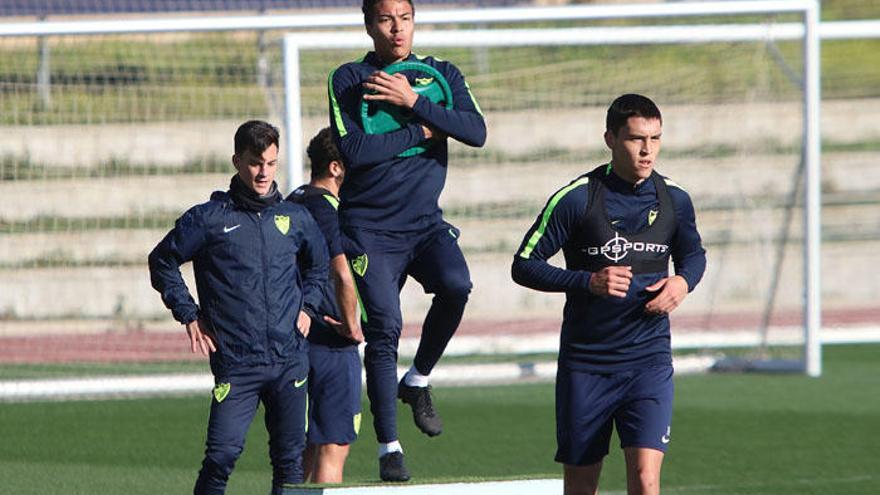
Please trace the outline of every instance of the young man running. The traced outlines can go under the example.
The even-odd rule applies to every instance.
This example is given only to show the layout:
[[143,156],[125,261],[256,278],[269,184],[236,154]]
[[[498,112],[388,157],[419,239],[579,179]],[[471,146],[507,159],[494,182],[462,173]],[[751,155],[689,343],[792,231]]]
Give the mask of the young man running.
[[[661,142],[662,118],[658,107],[645,96],[629,94],[617,98],[607,111],[605,141],[611,152],[611,161],[578,178],[554,194],[524,238],[511,266],[514,281],[539,291],[566,292],[556,386],[557,461],[564,464],[565,495],[596,494],[604,456],[608,453],[612,426],[616,427],[626,459],[628,494],[658,494],[662,461],[670,440],[673,391],[669,315],[702,278],[707,261],[696,226],[693,206],[689,195],[673,181],[658,174],[654,169]],[[562,248],[567,268],[554,267],[546,261]],[[669,257],[674,263],[675,275],[668,276]]]

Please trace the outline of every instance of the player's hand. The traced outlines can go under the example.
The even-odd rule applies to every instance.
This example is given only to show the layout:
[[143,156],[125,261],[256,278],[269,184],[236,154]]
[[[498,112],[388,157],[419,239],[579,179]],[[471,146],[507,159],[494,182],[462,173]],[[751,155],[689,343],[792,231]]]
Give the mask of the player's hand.
[[632,271],[630,266],[609,266],[591,274],[589,285],[589,290],[592,294],[600,296],[609,296],[625,298],[632,279]]
[[365,94],[363,98],[368,101],[381,101],[408,109],[412,109],[417,102],[418,96],[413,90],[407,78],[401,73],[390,75],[382,71],[376,71],[367,78],[363,85],[365,89],[374,92]]
[[446,139],[447,135],[441,131],[435,129],[427,125],[421,124],[421,127],[426,140],[430,139],[441,140]]
[[686,281],[683,277],[677,275],[672,277],[666,277],[645,288],[650,292],[659,292],[653,299],[646,304],[645,309],[646,313],[657,315],[668,314],[678,307],[688,294],[688,285]]
[[204,356],[209,356],[211,352],[216,352],[215,336],[207,330],[207,325],[201,324],[200,320],[195,320],[186,324],[186,329],[191,342],[191,349],[192,353],[196,353],[201,352]]
[[310,331],[311,319],[309,315],[302,311],[300,311],[297,320],[297,328],[300,333],[305,337],[307,337]]
[[336,333],[343,337],[351,340],[357,343],[361,343],[365,340],[361,329],[359,325],[352,327],[334,319],[332,317],[325,315],[322,319],[333,328]]

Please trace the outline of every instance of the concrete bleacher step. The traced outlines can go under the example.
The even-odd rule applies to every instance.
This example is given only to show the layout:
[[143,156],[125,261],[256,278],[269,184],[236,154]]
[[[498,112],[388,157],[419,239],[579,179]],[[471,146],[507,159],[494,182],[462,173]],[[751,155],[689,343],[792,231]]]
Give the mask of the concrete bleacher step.
[[[233,169],[226,174],[137,176],[127,177],[59,180],[0,181],[0,219],[7,221],[23,221],[41,216],[74,218],[135,216],[161,212],[180,213],[192,205],[207,201],[212,191],[227,188]],[[452,164],[441,200],[441,206],[454,210],[485,208],[494,204],[520,204],[537,212],[553,192],[597,164],[474,164]],[[671,158],[660,162],[658,169],[688,191],[698,205],[715,203],[719,197],[748,202],[750,195],[784,195],[790,190],[797,161],[794,155],[752,156],[744,167],[741,157],[708,159]],[[880,170],[873,166],[877,156],[872,153],[829,153],[823,156],[823,181],[826,189],[842,191],[880,191]]]
[[[0,294],[4,294],[0,313],[7,319],[26,318],[114,318],[147,319],[168,317],[158,295],[151,287],[146,265],[138,266],[65,268],[61,267],[4,270],[0,282]],[[682,313],[732,310],[760,310],[767,301],[775,252],[771,249],[709,249],[708,268],[700,289],[689,296]],[[535,316],[559,316],[564,299],[563,295],[532,291],[514,284],[510,278],[510,265],[514,255],[510,254],[469,254],[468,261],[474,286],[467,308],[468,317],[488,318],[515,315],[520,318]],[[838,303],[874,305],[880,289],[880,277],[865,277],[865,266],[871,266],[880,245],[878,241],[827,243],[823,248],[823,302],[832,306]],[[802,262],[799,245],[787,248],[777,296],[779,307],[799,306],[802,296]],[[431,300],[416,282],[408,281],[401,296],[404,318],[408,321],[422,319]],[[182,270],[191,289],[195,291],[189,265]],[[552,262],[560,266],[564,262],[557,257]]]

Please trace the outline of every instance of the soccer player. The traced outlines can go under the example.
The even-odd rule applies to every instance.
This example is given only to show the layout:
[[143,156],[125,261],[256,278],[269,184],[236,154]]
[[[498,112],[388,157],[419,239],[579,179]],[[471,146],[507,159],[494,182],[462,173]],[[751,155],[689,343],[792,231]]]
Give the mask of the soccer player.
[[[566,293],[556,385],[557,461],[564,464],[564,490],[567,495],[597,493],[602,461],[609,449],[612,424],[616,427],[625,454],[628,494],[658,494],[661,465],[670,440],[673,391],[669,315],[702,278],[706,263],[690,197],[679,185],[654,170],[661,143],[662,116],[655,104],[643,95],[627,94],[616,99],[607,111],[605,141],[611,152],[611,161],[572,181],[553,195],[524,238],[511,266],[514,281],[535,290]],[[567,268],[554,267],[546,261],[562,248]],[[670,256],[675,266],[675,276],[667,273]]]
[[[413,55],[414,9],[411,0],[364,0],[362,7],[366,29],[375,49],[358,61],[344,64],[332,72],[329,78],[330,122],[345,164],[347,177],[340,191],[341,201],[340,213],[343,232],[364,250],[351,260],[356,282],[363,304],[362,323],[366,343],[364,363],[367,375],[367,386],[379,447],[380,478],[387,481],[405,481],[409,478],[397,432],[396,401],[398,397],[411,406],[416,426],[429,437],[442,433],[442,421],[432,405],[429,376],[459,324],[471,287],[469,270],[457,242],[459,230],[444,221],[437,201],[445,183],[447,167],[447,136],[470,146],[481,147],[487,138],[484,118],[460,71],[453,64],[431,57]],[[421,341],[412,366],[398,385],[396,369],[398,342],[402,326],[399,291],[409,275],[435,296],[423,324]],[[415,61],[432,66],[445,78],[452,90],[454,108],[448,109],[416,94],[411,87],[416,78],[425,79],[425,74],[411,71],[389,75],[380,69],[399,61]],[[361,120],[362,100],[398,106],[413,118],[399,130],[382,134],[365,134]],[[426,152],[404,158],[398,155],[430,139]]]
[[[231,159],[237,171],[227,192],[215,191],[208,202],[192,207],[177,220],[174,227],[148,255],[152,284],[176,319],[187,327],[192,351],[208,355],[215,382],[209,417],[205,455],[194,490],[195,494],[224,494],[229,475],[244,446],[246,433],[261,401],[264,406],[273,470],[272,495],[284,494],[303,481],[302,455],[305,444],[307,379],[309,369],[306,337],[312,316],[317,315],[328,270],[327,248],[318,226],[304,207],[283,201],[274,180],[280,139],[277,129],[264,121],[248,121],[239,127],[234,137],[235,153]],[[192,260],[199,300],[196,305],[182,277],[179,266]]]
[[309,416],[308,441],[304,464],[305,477],[316,483],[339,483],[343,481],[344,465],[352,442],[356,439],[361,421],[361,368],[357,345],[363,338],[357,316],[357,297],[352,276],[345,256],[344,241],[340,233],[338,217],[338,192],[344,178],[345,169],[329,128],[324,128],[310,141],[307,150],[311,166],[311,179],[309,184],[299,187],[288,196],[287,200],[304,205],[315,219],[325,237],[330,257],[330,276],[319,311],[319,318],[313,320],[309,335]]

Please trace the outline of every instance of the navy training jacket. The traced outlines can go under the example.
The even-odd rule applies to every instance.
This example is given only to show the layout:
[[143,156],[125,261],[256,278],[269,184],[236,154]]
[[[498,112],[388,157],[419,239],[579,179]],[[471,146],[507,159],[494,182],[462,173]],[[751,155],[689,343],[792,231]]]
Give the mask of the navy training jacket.
[[[149,263],[152,285],[161,295],[163,301],[178,322],[185,324],[199,318],[216,337],[217,352],[211,354],[211,366],[215,374],[234,367],[283,363],[308,350],[306,340],[296,328],[297,315],[301,309],[314,316],[317,312],[328,273],[328,253],[323,237],[311,215],[302,206],[281,200],[259,212],[245,210],[236,205],[228,192],[216,191],[208,202],[192,207],[177,220],[175,226],[149,254]],[[192,260],[200,305],[195,303],[180,273],[179,266]]]

